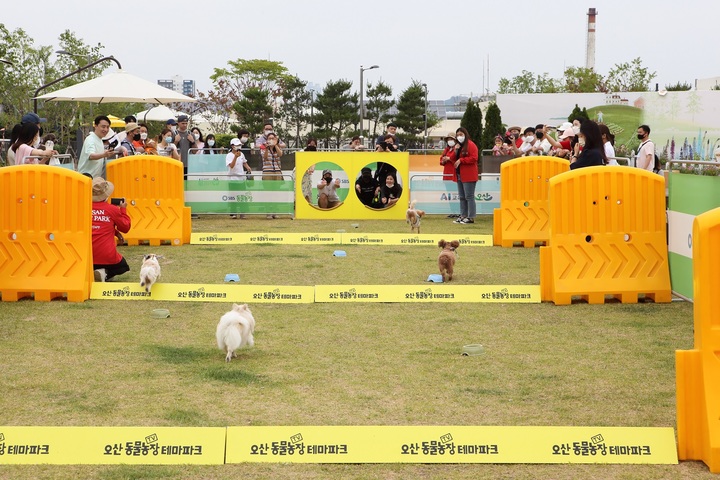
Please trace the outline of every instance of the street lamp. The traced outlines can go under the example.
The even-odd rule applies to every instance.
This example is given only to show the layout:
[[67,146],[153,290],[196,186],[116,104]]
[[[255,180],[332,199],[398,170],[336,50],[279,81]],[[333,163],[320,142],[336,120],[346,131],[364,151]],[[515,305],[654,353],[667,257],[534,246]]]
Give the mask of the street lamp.
[[424,120],[424,145],[425,155],[427,152],[427,141],[428,137],[427,132],[427,127],[428,105],[428,95],[427,84],[423,82],[422,86],[424,89],[424,116],[423,114]]
[[375,65],[365,68],[361,64],[360,69],[360,135],[361,141],[364,145],[363,120],[364,122],[364,94],[363,73],[364,71],[379,68],[379,66]]

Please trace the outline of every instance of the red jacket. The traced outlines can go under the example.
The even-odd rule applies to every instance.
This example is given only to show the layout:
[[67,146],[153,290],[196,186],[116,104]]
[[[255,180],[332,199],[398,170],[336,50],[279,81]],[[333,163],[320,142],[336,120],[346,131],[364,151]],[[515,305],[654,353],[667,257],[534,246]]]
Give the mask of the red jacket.
[[121,261],[122,257],[116,248],[115,237],[115,228],[123,233],[127,233],[130,229],[131,225],[131,219],[127,214],[125,208],[121,208],[106,201],[93,202],[92,207],[92,238],[93,264],[98,265],[114,265]]
[[[470,183],[478,181],[478,175],[479,171],[478,166],[478,149],[475,143],[468,139],[467,140],[467,152],[462,153],[460,156],[460,162],[459,169],[460,181],[463,183]],[[457,182],[457,172],[453,170],[453,181]],[[460,150],[456,150],[456,155],[457,155]]]
[[[440,164],[443,165],[443,180],[449,181],[454,179],[453,177],[455,170],[454,166],[455,156],[455,152],[454,147],[446,147],[441,155],[440,160]],[[443,164],[442,157],[447,156],[451,159],[447,163]]]

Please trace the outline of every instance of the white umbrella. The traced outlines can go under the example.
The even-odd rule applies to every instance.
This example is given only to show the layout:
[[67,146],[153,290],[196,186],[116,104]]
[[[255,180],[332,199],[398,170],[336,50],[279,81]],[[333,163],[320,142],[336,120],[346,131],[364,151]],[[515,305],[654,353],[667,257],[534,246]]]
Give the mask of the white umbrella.
[[140,122],[153,121],[162,121],[164,122],[171,118],[176,118],[180,115],[188,115],[181,112],[177,112],[164,105],[159,105],[137,113],[135,116]]
[[97,103],[128,102],[164,103],[179,102],[196,102],[194,98],[189,97],[151,82],[119,70],[115,73],[112,73],[65,88],[36,97],[36,98],[51,101],[85,101]]

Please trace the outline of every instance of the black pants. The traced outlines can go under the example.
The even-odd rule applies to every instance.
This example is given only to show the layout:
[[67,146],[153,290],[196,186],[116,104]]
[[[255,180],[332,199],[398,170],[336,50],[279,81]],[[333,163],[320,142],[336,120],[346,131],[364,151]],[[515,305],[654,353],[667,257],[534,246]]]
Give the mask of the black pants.
[[93,267],[94,270],[105,269],[107,275],[106,277],[106,281],[109,280],[115,276],[128,272],[130,268],[127,262],[123,256],[120,261],[116,264],[110,265],[106,265],[94,264]]

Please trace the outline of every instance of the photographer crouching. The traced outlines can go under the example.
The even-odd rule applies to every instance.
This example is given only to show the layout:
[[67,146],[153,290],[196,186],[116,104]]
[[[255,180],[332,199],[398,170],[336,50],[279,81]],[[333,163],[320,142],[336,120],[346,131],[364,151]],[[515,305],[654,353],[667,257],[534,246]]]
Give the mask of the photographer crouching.
[[94,278],[98,282],[108,281],[114,277],[129,271],[130,267],[122,255],[117,251],[115,237],[119,239],[120,243],[124,243],[123,233],[129,232],[131,225],[131,220],[126,211],[127,204],[124,198],[112,198],[109,204],[107,200],[114,190],[114,185],[101,177],[95,177],[92,182],[92,243]]

